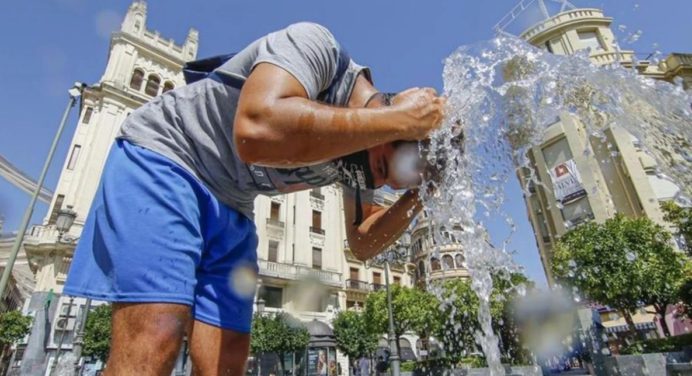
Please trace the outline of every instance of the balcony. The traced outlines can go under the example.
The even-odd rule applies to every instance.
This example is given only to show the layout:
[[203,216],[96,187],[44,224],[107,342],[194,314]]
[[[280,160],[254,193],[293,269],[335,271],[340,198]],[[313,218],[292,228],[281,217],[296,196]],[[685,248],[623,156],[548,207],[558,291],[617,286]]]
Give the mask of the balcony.
[[313,210],[323,211],[324,209],[325,196],[322,194],[311,189],[309,198],[311,206]]
[[285,227],[285,223],[277,219],[267,218],[266,223],[267,234],[270,238],[275,239],[282,239],[284,235]]
[[312,227],[311,225],[310,230],[310,232],[315,234],[319,234],[324,236],[325,234],[325,230],[321,228]]
[[314,279],[334,287],[341,287],[342,285],[341,275],[339,273],[323,270],[318,270],[307,267],[290,264],[273,262],[265,260],[258,260],[260,275],[274,278],[290,280],[297,280]]
[[376,291],[385,290],[386,286],[384,284],[372,283],[371,285],[372,291]]
[[563,12],[556,15],[546,20],[540,22],[531,27],[523,32],[520,37],[530,42],[541,35],[544,35],[558,28],[581,23],[593,24],[594,22],[599,23],[605,23],[612,19],[610,19],[605,17],[602,10],[593,8],[582,8]]
[[325,197],[323,194],[317,191],[313,190],[311,190],[310,193],[310,197],[313,198],[324,201]]
[[267,218],[267,225],[273,226],[274,227],[278,227],[282,229],[285,227],[285,223],[284,222],[277,219],[269,218]]
[[607,65],[615,63],[632,63],[633,57],[634,55],[632,51],[622,51],[618,52],[602,51],[591,52],[590,59],[593,63],[597,65]]
[[371,291],[371,289],[370,284],[364,281],[349,279],[350,280],[346,280],[346,289],[364,291]]

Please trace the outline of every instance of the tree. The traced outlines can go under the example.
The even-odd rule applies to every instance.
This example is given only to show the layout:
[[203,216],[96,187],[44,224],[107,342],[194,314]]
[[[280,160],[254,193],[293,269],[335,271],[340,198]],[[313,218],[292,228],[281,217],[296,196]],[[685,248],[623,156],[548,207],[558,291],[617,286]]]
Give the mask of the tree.
[[283,374],[284,368],[283,360],[286,353],[290,353],[305,349],[309,343],[310,336],[306,328],[299,322],[288,315],[283,313],[279,313],[274,315],[264,315],[256,314],[253,319],[251,333],[251,351],[258,357],[263,354],[274,353],[278,355],[280,360],[281,374]]
[[684,249],[689,256],[692,256],[692,208],[688,207],[685,208],[681,207],[671,200],[666,202],[662,203],[661,207],[664,213],[664,219],[672,224],[676,227],[677,231],[675,235],[683,240],[684,240],[685,245]]
[[22,339],[29,333],[32,321],[31,317],[22,315],[21,311],[15,310],[4,313],[0,315],[0,342],[7,345],[11,345]]
[[337,346],[346,355],[351,358],[357,358],[365,354],[370,354],[374,352],[377,346],[378,336],[376,332],[372,331],[366,320],[365,314],[353,311],[341,311],[335,318],[332,323]]
[[18,309],[0,314],[0,345],[1,350],[0,355],[0,373],[4,374],[5,370],[7,356],[11,354],[11,345],[17,342],[29,334],[32,322],[32,318],[28,316],[24,316]]
[[109,303],[98,306],[89,312],[85,326],[83,354],[86,356],[93,356],[105,363],[107,361],[110,348],[111,337],[112,307]]
[[[476,343],[475,332],[481,330],[478,320],[480,301],[473,288],[469,279],[455,279],[445,281],[441,287],[439,324],[434,336],[444,343],[445,354],[449,361],[455,364],[478,350]],[[527,363],[530,357],[526,350],[520,345],[513,314],[510,303],[517,295],[518,288],[530,288],[534,285],[527,277],[519,273],[513,273],[509,275],[493,275],[493,290],[490,297],[490,311],[494,331],[501,339],[501,351],[503,355],[514,363],[521,364]]]
[[[632,219],[617,215],[601,224],[592,222],[581,225],[565,234],[556,245],[553,260],[553,270],[556,276],[576,288],[591,300],[604,304],[621,311],[628,325],[632,337],[636,336],[636,330],[632,318],[633,311],[643,306],[652,304],[657,314],[664,316],[667,305],[677,303],[679,287],[684,279],[684,257],[671,246],[669,233],[646,217]],[[663,332],[668,336],[668,328],[662,319]]]
[[[420,337],[424,338],[433,333],[439,322],[437,318],[437,308],[439,303],[433,295],[419,289],[403,287],[395,284],[391,286],[392,303],[394,322],[394,330],[397,338],[408,331],[413,331]],[[377,292],[369,294],[366,302],[365,317],[374,333],[389,333],[388,310],[386,292],[382,290]]]

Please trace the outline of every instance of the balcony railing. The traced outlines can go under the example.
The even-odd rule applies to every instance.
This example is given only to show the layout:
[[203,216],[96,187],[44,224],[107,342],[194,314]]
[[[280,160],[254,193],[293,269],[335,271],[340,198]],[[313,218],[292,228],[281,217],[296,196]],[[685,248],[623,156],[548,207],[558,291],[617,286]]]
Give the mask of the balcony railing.
[[285,223],[284,222],[277,219],[269,218],[267,218],[267,224],[270,225],[277,227],[283,228],[285,227]]
[[386,286],[383,284],[373,283],[371,284],[372,290],[373,291],[377,291],[384,290]]
[[370,284],[364,281],[357,280],[353,279],[349,279],[347,280],[346,281],[346,288],[348,289],[366,291],[371,291],[371,289]]
[[310,230],[310,232],[313,233],[323,235],[325,235],[325,230],[321,228],[312,227],[311,225]]
[[311,279],[316,279],[323,283],[329,284],[335,286],[341,286],[342,282],[341,276],[339,273],[323,270],[318,270],[303,266],[282,263],[272,262],[265,260],[259,260],[258,262],[261,275],[266,276],[290,280]]

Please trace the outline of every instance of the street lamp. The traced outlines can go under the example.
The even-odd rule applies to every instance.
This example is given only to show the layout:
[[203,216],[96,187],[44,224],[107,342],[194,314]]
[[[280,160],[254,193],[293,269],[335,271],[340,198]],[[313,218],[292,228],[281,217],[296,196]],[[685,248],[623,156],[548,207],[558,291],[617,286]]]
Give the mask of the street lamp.
[[399,241],[382,253],[369,261],[369,265],[383,265],[384,269],[385,285],[387,300],[387,304],[389,327],[389,332],[388,334],[390,346],[390,360],[393,376],[399,376],[401,363],[396,335],[394,327],[393,311],[391,293],[389,279],[390,262],[400,262],[408,260],[408,246],[410,237],[408,233],[404,233]]
[[57,131],[54,137],[29,204],[26,209],[6,265],[0,279],[0,297],[3,297],[17,256],[22,243],[37,200],[44,183],[45,178],[55,152],[59,140],[65,127],[70,111],[80,97],[86,85],[76,81],[72,88],[68,89],[69,97],[68,104],[64,112]]
[[59,234],[58,237],[59,242],[62,239],[63,235],[67,233],[73,224],[75,219],[76,219],[77,213],[72,209],[73,205],[67,205],[67,209],[60,209],[57,216],[56,223],[56,228]]

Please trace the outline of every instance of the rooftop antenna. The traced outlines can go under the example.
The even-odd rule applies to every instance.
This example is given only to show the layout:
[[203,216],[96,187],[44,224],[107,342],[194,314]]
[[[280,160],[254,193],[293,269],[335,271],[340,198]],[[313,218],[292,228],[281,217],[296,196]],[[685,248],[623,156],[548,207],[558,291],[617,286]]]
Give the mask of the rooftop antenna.
[[[511,11],[501,18],[499,22],[494,25],[493,29],[496,33],[504,35],[513,35],[505,29],[517,19],[531,6],[536,3],[540,11],[543,21],[552,17],[545,3],[545,0],[520,0],[518,4],[513,7]],[[564,12],[567,9],[576,9],[576,6],[567,0],[548,0],[548,1],[560,4],[560,9],[558,13]]]

